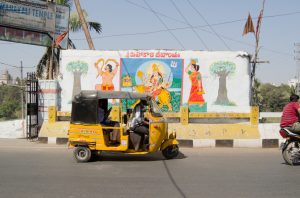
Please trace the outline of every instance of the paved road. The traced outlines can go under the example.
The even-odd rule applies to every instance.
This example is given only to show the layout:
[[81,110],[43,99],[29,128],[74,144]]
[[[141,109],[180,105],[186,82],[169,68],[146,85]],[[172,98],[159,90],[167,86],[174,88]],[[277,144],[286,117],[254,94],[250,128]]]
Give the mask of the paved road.
[[300,197],[300,166],[292,167],[284,164],[279,151],[275,149],[235,149],[231,148],[221,149],[181,149],[182,153],[179,159],[165,161],[159,153],[153,155],[141,156],[110,154],[103,154],[102,159],[85,164],[76,163],[72,157],[72,151],[63,146],[37,144],[23,140],[8,140],[0,139],[0,198],[12,197],[33,198],[49,197],[53,198],[58,197],[132,197],[218,197],[295,197]]

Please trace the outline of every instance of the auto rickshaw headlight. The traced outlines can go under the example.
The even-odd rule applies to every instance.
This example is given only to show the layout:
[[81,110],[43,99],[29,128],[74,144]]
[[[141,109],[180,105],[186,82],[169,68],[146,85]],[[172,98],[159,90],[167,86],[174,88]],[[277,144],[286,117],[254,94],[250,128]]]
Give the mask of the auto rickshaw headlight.
[[169,139],[176,139],[176,132],[173,132],[169,134]]

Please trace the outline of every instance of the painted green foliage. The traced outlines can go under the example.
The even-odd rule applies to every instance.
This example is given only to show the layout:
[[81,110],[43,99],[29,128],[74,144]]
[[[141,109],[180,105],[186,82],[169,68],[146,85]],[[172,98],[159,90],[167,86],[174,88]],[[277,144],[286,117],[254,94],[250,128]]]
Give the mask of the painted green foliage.
[[217,61],[219,62],[214,62],[210,67],[210,71],[211,75],[212,75],[219,78],[219,85],[218,94],[217,98],[215,102],[216,105],[232,106],[236,106],[235,105],[233,102],[229,101],[227,94],[227,87],[226,85],[227,81],[227,77],[235,73],[236,67],[235,63],[227,61]]
[[67,71],[74,72],[87,73],[88,69],[88,64],[86,62],[82,61],[73,61],[68,63],[66,69],[67,67]]
[[88,70],[88,64],[86,62],[82,61],[73,61],[68,63],[66,68],[67,70],[68,71],[73,73],[74,80],[73,87],[73,91],[72,98],[81,91],[81,76],[82,74],[86,74]]

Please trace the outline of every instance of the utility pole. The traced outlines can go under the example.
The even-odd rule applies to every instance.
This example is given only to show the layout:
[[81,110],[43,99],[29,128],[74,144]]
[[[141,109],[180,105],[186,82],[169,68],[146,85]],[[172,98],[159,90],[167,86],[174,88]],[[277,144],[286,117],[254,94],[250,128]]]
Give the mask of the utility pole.
[[259,15],[256,27],[256,31],[254,32],[255,40],[255,49],[254,56],[251,62],[252,63],[252,67],[250,76],[251,82],[251,99],[250,104],[253,106],[255,102],[253,99],[254,85],[255,75],[257,64],[258,63],[265,63],[268,61],[258,61],[258,56],[260,48],[259,44],[260,36],[261,23],[262,21],[265,4],[265,0],[263,0],[263,3],[262,8]]
[[255,35],[255,44],[256,42],[255,49],[255,53],[253,58],[253,62],[251,76],[252,83],[253,83],[255,76],[256,68],[256,64],[258,61],[258,54],[260,49],[259,44],[260,35],[261,23],[263,15],[264,10],[265,0],[263,2],[263,4],[262,9],[260,13],[259,18],[261,20],[258,20],[257,25],[257,29]]
[[74,0],[74,1],[77,11],[83,31],[84,31],[86,39],[88,43],[89,47],[91,50],[95,50],[95,49],[92,39],[90,35],[89,29],[88,29],[86,21],[82,11],[81,6],[79,0]]
[[24,137],[25,137],[24,122],[24,96],[23,91],[24,93],[23,78],[23,65],[21,60],[20,70],[21,82],[21,104],[22,120],[22,129]]
[[54,6],[54,22],[53,26],[54,28],[52,36],[52,38],[51,53],[49,64],[49,68],[48,79],[52,80],[54,76],[53,77],[54,63],[55,65],[54,60],[54,55],[55,51],[54,53],[55,39],[55,35],[56,19],[56,1],[52,0],[54,1],[51,1],[52,6]]

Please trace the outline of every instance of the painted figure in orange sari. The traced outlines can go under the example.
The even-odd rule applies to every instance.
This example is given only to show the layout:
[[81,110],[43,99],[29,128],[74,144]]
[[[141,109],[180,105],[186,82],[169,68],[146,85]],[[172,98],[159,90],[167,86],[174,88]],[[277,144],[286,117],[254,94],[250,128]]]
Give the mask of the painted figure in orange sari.
[[[115,59],[107,59],[105,63],[104,64],[104,59],[100,58],[95,64],[95,66],[98,72],[97,74],[97,78],[99,75],[102,79],[102,84],[96,84],[95,89],[98,90],[114,90],[113,79],[115,76],[118,70],[119,64]],[[115,63],[116,67],[113,69],[112,65],[108,63],[111,62]],[[102,64],[100,68],[99,66],[99,62],[100,63]]]
[[202,77],[199,71],[199,65],[197,65],[195,60],[192,60],[190,64],[186,67],[185,71],[189,76],[190,82],[191,80],[191,86],[190,93],[188,101],[189,106],[190,105],[197,104],[200,106],[202,106],[205,102],[203,95],[205,93],[203,88],[202,81]]

